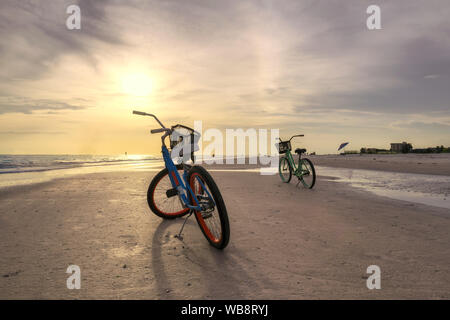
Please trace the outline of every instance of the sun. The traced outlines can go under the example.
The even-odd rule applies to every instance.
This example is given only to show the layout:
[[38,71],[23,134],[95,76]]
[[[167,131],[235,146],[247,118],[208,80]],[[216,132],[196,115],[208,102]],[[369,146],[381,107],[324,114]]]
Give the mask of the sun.
[[132,74],[128,74],[121,78],[122,89],[124,93],[129,95],[136,96],[149,96],[152,91],[153,83],[151,78],[147,74],[141,73],[134,73]]

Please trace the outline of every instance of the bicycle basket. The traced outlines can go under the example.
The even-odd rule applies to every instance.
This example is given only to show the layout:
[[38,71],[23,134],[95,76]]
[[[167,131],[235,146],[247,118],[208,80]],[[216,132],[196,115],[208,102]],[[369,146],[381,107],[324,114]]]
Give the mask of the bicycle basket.
[[291,144],[290,141],[283,141],[285,142],[280,142],[277,144],[276,145],[280,154],[286,153],[289,149],[290,152],[291,148]]
[[172,132],[170,136],[170,141],[171,155],[172,159],[182,157],[182,162],[186,162],[190,159],[194,160],[194,152],[199,150],[198,142],[200,138],[200,134],[192,129],[181,125],[177,125],[172,127]]

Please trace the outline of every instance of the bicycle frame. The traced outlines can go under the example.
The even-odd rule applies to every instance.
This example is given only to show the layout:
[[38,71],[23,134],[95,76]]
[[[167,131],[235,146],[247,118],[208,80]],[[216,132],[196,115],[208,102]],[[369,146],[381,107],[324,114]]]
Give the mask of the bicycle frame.
[[[302,166],[301,155],[299,155],[299,167],[296,166],[294,159],[290,150],[287,150],[285,154],[289,164],[293,170],[293,174],[298,177],[300,177],[304,175],[302,170],[301,169]],[[295,137],[303,137],[304,135],[302,134],[300,135],[296,135],[292,136],[289,140],[290,141]],[[280,137],[279,140],[281,141]]]
[[[190,208],[188,209],[199,211],[203,211],[198,200],[190,186],[187,180],[187,171],[185,168],[183,173],[183,177],[181,178],[175,165],[166,146],[163,144],[162,148],[162,152],[165,165],[168,170],[168,175],[172,184],[173,188],[177,189],[179,193],[179,196],[185,207]],[[201,180],[197,176],[196,178],[201,186],[206,192],[209,198],[214,202],[213,198]],[[194,199],[195,203],[191,203],[189,199],[188,195],[191,195],[190,199]]]
[[286,157],[288,160],[289,165],[290,165],[293,170],[293,174],[297,176],[299,175],[299,170],[300,168],[296,165],[293,157],[291,152],[288,150],[286,153]]
[[[163,159],[166,167],[168,171],[168,175],[171,182],[173,188],[176,188],[181,201],[183,205],[191,210],[202,211],[203,209],[200,204],[198,200],[190,186],[189,182],[187,180],[187,171],[185,165],[183,165],[184,170],[182,179],[171,157],[168,149],[165,144],[165,138],[172,133],[173,129],[166,128],[158,118],[154,115],[139,111],[134,110],[133,113],[134,114],[145,116],[150,116],[154,118],[158,123],[161,127],[161,129],[155,129],[151,130],[151,133],[160,133],[164,132],[164,134],[161,138]],[[215,206],[216,204],[213,198],[207,189],[202,181],[197,177],[196,178],[202,188],[206,193]],[[194,199],[195,204],[190,201],[189,194],[191,199]],[[185,127],[181,125],[177,125],[177,126]],[[195,160],[191,157],[192,161]]]

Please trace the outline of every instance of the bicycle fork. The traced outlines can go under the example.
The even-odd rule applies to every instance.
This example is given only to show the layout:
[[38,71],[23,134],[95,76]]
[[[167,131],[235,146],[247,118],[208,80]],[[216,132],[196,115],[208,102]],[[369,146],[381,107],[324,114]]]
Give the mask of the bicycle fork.
[[[192,205],[196,204],[200,211],[201,217],[205,220],[211,218],[215,207],[215,203],[202,181],[199,180],[202,190],[206,191],[206,195],[197,195],[193,192],[189,186],[187,186],[187,190],[191,193],[191,197],[194,199]],[[181,201],[184,207],[189,207],[189,213],[185,219],[179,232],[175,237],[181,240],[183,240],[182,232],[184,228],[187,221],[196,210],[196,209],[192,208],[189,206],[185,205],[184,201]],[[177,187],[172,193],[174,196],[177,192],[181,200],[181,189],[179,185]]]

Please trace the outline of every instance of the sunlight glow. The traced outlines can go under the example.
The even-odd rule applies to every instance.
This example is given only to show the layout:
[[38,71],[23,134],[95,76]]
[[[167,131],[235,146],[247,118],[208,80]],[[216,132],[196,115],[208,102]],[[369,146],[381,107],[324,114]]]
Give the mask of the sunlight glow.
[[149,96],[152,91],[153,84],[151,78],[147,74],[141,73],[135,73],[126,75],[122,79],[122,88],[123,92],[129,95],[136,96]]

